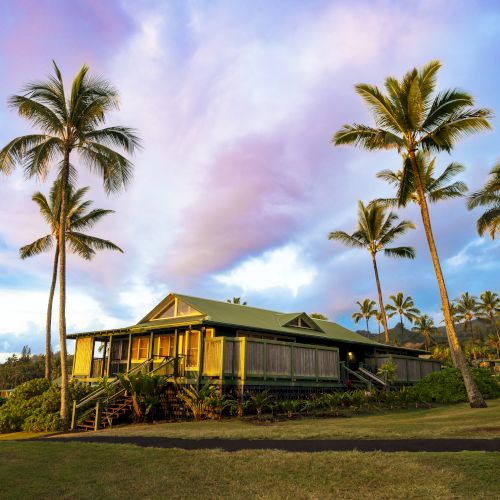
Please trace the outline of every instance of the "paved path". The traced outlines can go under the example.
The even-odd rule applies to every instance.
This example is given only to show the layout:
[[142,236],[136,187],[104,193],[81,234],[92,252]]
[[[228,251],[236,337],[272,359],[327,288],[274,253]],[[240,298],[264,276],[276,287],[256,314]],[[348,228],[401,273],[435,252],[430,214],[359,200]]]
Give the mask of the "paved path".
[[111,436],[94,435],[89,434],[76,437],[66,438],[61,437],[41,438],[36,440],[64,442],[104,443],[109,444],[128,444],[146,447],[171,448],[179,448],[188,450],[203,449],[221,449],[227,451],[266,449],[281,450],[293,452],[346,451],[356,450],[361,451],[372,451],[397,452],[402,451],[417,452],[495,451],[500,453],[500,439],[443,439],[371,440],[270,440],[206,439],[201,440],[157,437]]

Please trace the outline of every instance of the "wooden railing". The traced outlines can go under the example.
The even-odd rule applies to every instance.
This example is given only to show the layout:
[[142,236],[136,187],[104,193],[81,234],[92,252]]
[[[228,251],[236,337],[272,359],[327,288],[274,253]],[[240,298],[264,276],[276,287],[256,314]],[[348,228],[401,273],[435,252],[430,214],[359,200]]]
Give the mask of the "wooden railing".
[[[105,385],[100,387],[79,401],[73,401],[73,407],[71,425],[71,430],[75,430],[77,423],[87,417],[95,411],[96,423],[99,415],[99,407],[104,399],[109,403],[113,401],[126,392],[120,383],[119,378]],[[170,365],[174,367],[172,376],[177,376],[179,363],[179,357],[156,356],[151,357],[123,374],[129,376],[144,372],[151,375]],[[159,357],[162,361],[155,368],[154,363]]]

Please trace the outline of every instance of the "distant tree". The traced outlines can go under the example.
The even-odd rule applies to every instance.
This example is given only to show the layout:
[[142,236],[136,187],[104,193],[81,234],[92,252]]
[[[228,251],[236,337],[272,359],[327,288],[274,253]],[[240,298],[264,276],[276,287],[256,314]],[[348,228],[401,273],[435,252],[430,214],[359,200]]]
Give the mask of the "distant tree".
[[327,319],[329,318],[321,313],[314,312],[316,313],[313,313],[309,314],[310,317],[314,319],[325,320],[329,320]]
[[500,163],[497,163],[490,172],[490,178],[482,189],[474,193],[469,197],[468,204],[469,211],[479,206],[487,208],[486,212],[477,220],[477,231],[481,237],[487,230],[492,240],[500,230]]
[[[38,206],[41,214],[50,229],[50,233],[21,248],[20,257],[24,259],[49,251],[55,246],[51,285],[49,295],[46,318],[45,378],[51,379],[51,331],[53,300],[56,285],[60,250],[58,237],[60,224],[61,194],[61,183],[58,178],[52,186],[48,200],[41,192],[34,193],[32,199]],[[95,209],[87,212],[93,201],[83,199],[90,188],[86,187],[76,190],[70,183],[68,187],[68,198],[66,223],[67,243],[69,250],[83,258],[89,260],[95,255],[96,251],[105,249],[123,252],[118,246],[111,242],[85,233],[84,231],[92,227],[104,216],[114,212],[113,210]]]
[[247,305],[247,302],[241,302],[241,298],[239,297],[234,297],[231,299],[227,299],[227,301],[225,302],[239,305]]
[[383,250],[385,255],[390,257],[414,259],[415,255],[413,247],[387,247],[410,229],[415,229],[415,225],[410,221],[406,220],[398,221],[398,216],[392,212],[386,214],[387,209],[383,205],[373,202],[366,207],[360,200],[358,206],[358,229],[352,234],[337,230],[329,233],[329,239],[338,241],[347,246],[355,248],[363,248],[368,250],[370,254],[374,271],[377,289],[380,310],[383,316],[382,321],[384,328],[386,344],[390,342],[383,301],[382,291],[380,283],[376,258],[377,253]]
[[476,314],[478,318],[485,320],[490,322],[491,330],[493,336],[496,337],[496,342],[493,342],[497,353],[497,357],[500,358],[500,334],[496,322],[496,317],[500,312],[500,298],[498,294],[489,290],[484,292],[480,296],[480,300],[477,305],[477,310]]
[[373,316],[377,322],[378,326],[378,334],[380,337],[381,331],[381,325],[383,321],[383,315],[380,311],[376,310]]
[[402,292],[398,292],[396,295],[392,295],[388,298],[392,301],[392,304],[387,304],[385,308],[388,313],[388,317],[391,318],[395,316],[395,315],[399,315],[400,319],[401,335],[404,335],[404,331],[403,316],[411,323],[417,318],[420,312],[414,305],[413,298],[409,296],[405,298]]
[[478,306],[477,297],[466,292],[464,292],[459,298],[454,300],[456,311],[456,316],[458,321],[463,323],[463,330],[465,334],[467,330],[467,326],[469,326],[469,330],[471,335],[472,351],[476,360],[476,356],[474,348],[475,342],[474,333],[472,325],[472,321],[475,317],[478,311]]
[[376,311],[374,308],[376,302],[368,298],[366,298],[362,303],[358,301],[356,303],[358,304],[360,311],[352,314],[352,318],[356,325],[361,319],[365,319],[367,332],[370,333],[369,326],[369,319],[374,315]]
[[432,339],[432,334],[439,334],[439,330],[435,327],[433,319],[429,315],[424,314],[424,315],[419,316],[414,319],[414,326],[411,330],[418,332],[423,336],[424,340],[424,346],[427,351],[431,345]]

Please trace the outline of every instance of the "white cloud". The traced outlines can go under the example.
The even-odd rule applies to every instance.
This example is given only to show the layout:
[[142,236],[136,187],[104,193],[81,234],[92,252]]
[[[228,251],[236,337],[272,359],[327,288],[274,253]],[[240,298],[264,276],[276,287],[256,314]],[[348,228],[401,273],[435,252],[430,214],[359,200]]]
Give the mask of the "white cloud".
[[216,281],[232,287],[240,287],[243,292],[260,292],[277,288],[284,288],[290,290],[295,297],[300,288],[311,284],[317,274],[316,268],[303,262],[298,249],[292,245],[287,246],[265,252],[259,257],[250,258],[228,273],[215,276]]

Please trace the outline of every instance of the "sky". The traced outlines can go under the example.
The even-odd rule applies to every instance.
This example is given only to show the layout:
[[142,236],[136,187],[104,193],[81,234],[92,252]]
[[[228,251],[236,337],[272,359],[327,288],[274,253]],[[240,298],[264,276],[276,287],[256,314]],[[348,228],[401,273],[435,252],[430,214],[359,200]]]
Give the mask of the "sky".
[[[135,127],[144,147],[133,159],[136,174],[126,191],[107,197],[98,178],[73,158],[79,170],[79,186],[91,186],[89,196],[95,207],[116,210],[93,229],[93,234],[110,239],[124,249],[126,253],[102,252],[89,263],[72,255],[68,257],[68,332],[127,326],[135,323],[171,291],[220,300],[241,296],[249,305],[287,312],[320,312],[350,329],[357,300],[377,297],[369,253],[345,248],[326,237],[331,230],[355,231],[357,202],[390,195],[392,190],[374,175],[381,169],[399,169],[400,161],[395,152],[368,152],[349,147],[333,147],[331,137],[344,123],[374,123],[353,88],[359,82],[381,85],[388,75],[400,77],[408,70],[436,58],[444,63],[438,77],[438,88],[461,87],[474,95],[478,106],[500,111],[498,84],[500,73],[500,3],[487,0],[338,1],[260,0],[253,1],[43,0],[3,0],[0,6],[0,146],[33,129],[6,106],[8,97],[21,91],[25,83],[46,78],[56,60],[68,85],[82,64],[111,81],[120,91],[121,109],[110,114],[106,124]],[[29,344],[33,352],[43,352],[46,305],[51,277],[52,254],[20,261],[18,248],[47,233],[31,195],[36,191],[49,192],[53,174],[44,183],[25,179],[20,168],[9,176],[0,176],[0,360]],[[478,237],[474,228],[479,212],[468,212],[462,199],[431,206],[431,215],[450,297],[500,288],[500,247],[498,241]],[[416,306],[439,321],[439,296],[418,211],[411,206],[398,214],[416,222],[417,228],[397,242],[417,248],[414,262],[379,257],[379,270],[385,298],[399,291],[414,298]],[[498,122],[495,118],[493,131],[466,138],[451,153],[437,157],[439,170],[454,160],[467,167],[461,178],[473,191],[481,187],[494,163],[500,160]],[[57,351],[57,325],[54,320],[53,346]]]

